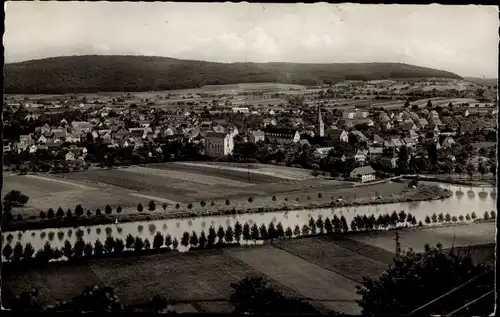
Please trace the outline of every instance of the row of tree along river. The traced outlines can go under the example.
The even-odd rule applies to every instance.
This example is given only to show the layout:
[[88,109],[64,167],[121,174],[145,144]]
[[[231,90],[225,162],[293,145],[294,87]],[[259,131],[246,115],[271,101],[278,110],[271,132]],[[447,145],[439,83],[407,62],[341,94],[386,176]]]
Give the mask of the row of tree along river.
[[[145,221],[69,228],[32,230],[8,232],[2,234],[3,245],[9,244],[14,248],[18,241],[23,246],[30,244],[35,252],[44,248],[48,241],[52,248],[62,249],[67,240],[72,246],[80,239],[93,244],[98,240],[104,243],[108,236],[124,241],[128,235],[139,237],[145,242],[152,243],[157,232],[174,240],[181,241],[186,232],[191,234],[195,232],[198,237],[202,234],[208,235],[212,228],[217,232],[221,226],[225,230],[229,227],[235,228],[237,222],[243,227],[246,223],[250,229],[255,226],[260,229],[263,225],[267,227],[272,223],[285,231],[289,228],[288,233],[292,237],[300,236],[308,233],[303,226],[310,226],[311,219],[333,220],[336,215],[338,219],[344,218],[350,231],[353,220],[357,215],[378,219],[403,211],[406,215],[411,214],[412,218],[398,225],[412,224],[431,225],[439,225],[440,221],[429,221],[429,219],[444,218],[448,214],[448,221],[466,222],[484,218],[485,212],[494,215],[491,211],[496,211],[496,190],[492,187],[468,187],[439,183],[440,187],[450,190],[453,195],[449,198],[438,200],[335,208],[303,209],[288,211],[230,215],[191,218]],[[189,248],[179,243],[178,251],[185,251]],[[253,238],[248,241],[242,238],[242,244],[249,243],[256,243]],[[382,225],[378,229],[384,229]],[[473,212],[475,217],[471,217]]]

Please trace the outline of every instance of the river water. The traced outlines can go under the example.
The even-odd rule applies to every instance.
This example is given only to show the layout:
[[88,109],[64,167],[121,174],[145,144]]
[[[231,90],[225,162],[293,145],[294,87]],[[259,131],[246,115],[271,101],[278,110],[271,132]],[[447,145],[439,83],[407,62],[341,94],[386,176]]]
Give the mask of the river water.
[[[301,229],[304,224],[308,224],[311,217],[316,220],[319,216],[323,218],[343,215],[349,224],[355,215],[375,215],[403,211],[410,213],[423,223],[426,216],[442,213],[457,217],[475,212],[478,218],[482,218],[485,211],[496,210],[496,187],[474,187],[437,183],[440,187],[452,190],[452,197],[444,199],[429,201],[357,206],[337,208],[302,209],[287,211],[189,218],[146,221],[68,228],[56,228],[37,230],[31,230],[2,233],[3,243],[10,243],[13,248],[19,240],[24,247],[29,242],[37,252],[48,240],[53,248],[62,248],[67,239],[73,246],[79,236],[86,242],[94,243],[98,239],[103,243],[108,235],[125,241],[126,236],[130,233],[133,237],[140,236],[143,240],[148,239],[152,245],[154,235],[159,231],[164,237],[168,234],[180,242],[184,232],[196,232],[199,237],[202,230],[207,234],[211,225],[217,231],[220,225],[225,228],[229,225],[233,226],[238,220],[242,226],[247,223],[251,226],[255,223],[259,226],[264,223],[267,227],[271,221],[277,225],[280,221],[286,231],[287,226],[293,230],[297,224]],[[179,251],[186,251],[183,247],[179,245]]]

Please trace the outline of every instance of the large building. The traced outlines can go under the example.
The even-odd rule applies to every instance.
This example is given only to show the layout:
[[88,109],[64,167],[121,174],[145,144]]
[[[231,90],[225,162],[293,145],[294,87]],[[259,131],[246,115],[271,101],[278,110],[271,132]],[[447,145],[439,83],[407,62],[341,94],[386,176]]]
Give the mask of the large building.
[[205,135],[205,154],[210,157],[220,157],[232,154],[234,148],[234,144],[233,135],[229,133],[224,133],[210,132]]
[[300,139],[300,135],[297,129],[275,128],[265,128],[265,137],[270,143],[277,144],[293,144],[297,143]]

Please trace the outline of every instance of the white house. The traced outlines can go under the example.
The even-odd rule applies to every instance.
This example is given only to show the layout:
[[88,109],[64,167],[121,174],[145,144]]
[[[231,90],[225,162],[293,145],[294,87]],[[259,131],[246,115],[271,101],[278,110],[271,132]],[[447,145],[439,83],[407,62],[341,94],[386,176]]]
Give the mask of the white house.
[[208,132],[205,137],[205,155],[212,157],[219,157],[228,155],[232,153],[234,148],[234,143],[232,134],[224,133]]
[[68,152],[67,154],[66,152],[65,159],[67,161],[74,161],[76,159],[74,154],[72,152]]
[[294,129],[278,128],[267,128],[265,131],[265,136],[268,140],[269,138],[270,143],[285,144],[293,144],[297,143],[300,139],[300,135],[298,131],[299,130]]
[[375,180],[375,170],[370,166],[365,166],[361,167],[358,167],[351,171],[350,175],[351,179],[354,179],[359,181],[362,183],[370,181]]

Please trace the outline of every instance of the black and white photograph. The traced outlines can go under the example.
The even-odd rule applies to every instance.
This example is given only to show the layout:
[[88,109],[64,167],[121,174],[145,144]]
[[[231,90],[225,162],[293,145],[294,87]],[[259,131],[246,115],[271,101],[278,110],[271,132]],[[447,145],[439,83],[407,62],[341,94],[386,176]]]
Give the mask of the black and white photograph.
[[482,5],[403,5],[389,4],[269,3],[5,1],[2,136],[1,308],[9,312],[83,313],[102,312],[173,314],[180,313],[259,314],[457,316],[489,316],[495,313],[495,251],[496,247],[499,24],[499,7]]

